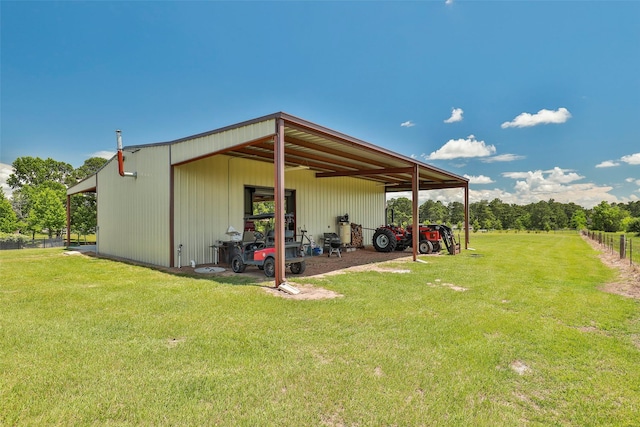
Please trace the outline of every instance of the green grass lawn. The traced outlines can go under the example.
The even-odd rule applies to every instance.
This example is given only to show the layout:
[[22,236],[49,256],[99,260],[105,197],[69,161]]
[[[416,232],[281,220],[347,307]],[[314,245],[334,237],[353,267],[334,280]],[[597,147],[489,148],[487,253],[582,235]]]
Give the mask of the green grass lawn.
[[339,292],[344,298],[318,301],[294,301],[271,296],[242,276],[224,279],[179,277],[147,268],[83,256],[63,256],[60,249],[0,251],[0,425],[32,425],[55,424],[289,426],[401,426],[640,425],[640,302],[598,291],[600,285],[615,278],[615,274],[602,265],[591,248],[576,234],[498,234],[472,235],[472,250],[457,256],[424,257],[427,263],[389,263],[412,272],[405,274],[362,272],[305,281]]

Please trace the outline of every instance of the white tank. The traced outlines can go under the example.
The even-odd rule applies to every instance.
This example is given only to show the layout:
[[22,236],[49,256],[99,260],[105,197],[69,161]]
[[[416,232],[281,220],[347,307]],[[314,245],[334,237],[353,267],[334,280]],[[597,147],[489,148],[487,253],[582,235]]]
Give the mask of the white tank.
[[341,242],[343,245],[350,244],[351,244],[351,228],[350,223],[346,222],[343,222],[339,223],[339,233]]

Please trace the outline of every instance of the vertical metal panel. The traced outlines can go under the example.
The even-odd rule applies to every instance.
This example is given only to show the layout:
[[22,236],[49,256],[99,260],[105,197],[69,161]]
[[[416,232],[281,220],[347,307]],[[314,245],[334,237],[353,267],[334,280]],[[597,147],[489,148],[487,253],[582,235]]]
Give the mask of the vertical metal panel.
[[156,265],[169,266],[169,186],[169,146],[146,147],[135,153],[125,152],[125,171],[137,173],[137,177],[120,177],[117,162],[111,161],[98,174],[98,236],[100,253],[126,258]]
[[275,119],[270,119],[264,121],[200,137],[179,142],[171,145],[171,158],[172,164],[178,164],[186,161],[204,156],[210,153],[268,136],[274,134],[275,124]]
[[[182,255],[183,265],[193,259],[197,264],[210,263],[212,259],[210,246],[218,240],[226,241],[230,238],[224,233],[230,225],[240,232],[243,228],[244,204],[244,186],[274,187],[274,165],[269,163],[219,155],[175,167],[174,185],[175,191],[175,245],[183,244]],[[385,189],[371,182],[355,178],[332,178],[316,179],[314,172],[306,170],[285,172],[285,188],[296,191],[296,207],[298,231],[304,226],[319,244],[324,232],[338,232],[336,218],[349,212],[351,221],[374,228],[384,223]],[[365,230],[364,243],[371,242],[373,232]]]
[[[305,227],[318,243],[326,232],[338,232],[337,217],[348,213],[351,222],[363,225],[363,227],[374,228],[384,223],[385,194],[384,187],[379,186],[372,182],[360,179],[347,177],[315,179],[315,173],[308,171],[300,171],[287,174],[287,189],[293,181],[297,190],[297,227]],[[370,244],[373,236],[373,231],[363,229],[363,240],[364,244]]]

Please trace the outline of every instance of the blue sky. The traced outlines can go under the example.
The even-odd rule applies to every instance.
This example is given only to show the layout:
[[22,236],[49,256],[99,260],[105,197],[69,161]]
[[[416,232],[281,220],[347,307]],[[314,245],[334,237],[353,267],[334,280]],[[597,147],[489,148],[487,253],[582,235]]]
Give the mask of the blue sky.
[[[51,157],[79,167],[88,157],[115,153],[115,129],[122,129],[124,145],[169,141],[275,112],[283,111],[470,178],[472,202],[497,197],[505,202],[522,204],[551,199],[590,207],[602,201],[621,202],[640,199],[640,1],[478,1],[427,1],[127,2],[1,2],[1,76],[0,184],[10,172],[9,165],[19,156]],[[445,202],[461,198],[459,190],[421,194]]]

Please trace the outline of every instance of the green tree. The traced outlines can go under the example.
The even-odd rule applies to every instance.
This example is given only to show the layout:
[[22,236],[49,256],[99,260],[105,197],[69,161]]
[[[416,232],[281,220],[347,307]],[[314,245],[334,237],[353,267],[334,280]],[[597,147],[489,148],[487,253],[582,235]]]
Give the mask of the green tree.
[[448,222],[452,224],[461,224],[464,222],[465,214],[464,204],[460,202],[452,202],[447,206],[449,213]]
[[556,203],[554,199],[550,199],[548,203],[551,210],[551,228],[556,229],[562,229],[567,228],[569,222],[569,218],[566,213],[564,204],[557,202]]
[[84,236],[86,241],[86,235],[95,233],[97,225],[97,202],[95,194],[89,193],[87,194],[76,194],[72,196],[70,200],[71,206],[71,210],[70,227],[72,232]]
[[530,227],[535,230],[540,230],[549,231],[554,228],[555,224],[553,220],[553,212],[549,204],[545,201],[538,201],[540,202],[530,205],[530,212],[531,222]]
[[640,201],[631,201],[627,203],[626,209],[630,214],[631,216],[635,218],[639,218],[640,216]]
[[11,203],[6,197],[1,187],[0,190],[0,232],[11,233],[15,232],[18,227],[18,223],[16,214],[12,207]]
[[[404,227],[412,223],[412,204],[411,200],[405,197],[401,197],[397,198],[393,198],[387,201],[387,207],[388,211],[393,210],[394,217],[393,221],[396,225]],[[385,220],[391,222],[390,213],[389,211],[389,217]]]
[[593,208],[591,220],[592,220],[592,229],[608,232],[616,232],[622,229],[623,220],[629,215],[628,212],[617,205],[610,205],[607,201],[603,201]]
[[479,202],[471,203],[469,207],[470,213],[470,221],[475,225],[477,220],[480,228],[485,229],[491,229],[495,228],[496,222],[495,216],[491,210],[489,206],[489,202],[486,200],[482,200]]
[[7,184],[14,189],[19,189],[28,185],[36,187],[47,182],[56,182],[62,184],[67,184],[70,177],[72,177],[74,170],[70,164],[54,160],[50,158],[44,160],[38,157],[27,157],[18,157],[12,164],[14,170],[7,180]]
[[583,210],[576,210],[573,214],[570,221],[570,227],[577,230],[581,230],[586,228],[587,226],[587,219],[586,212]]
[[97,157],[92,157],[84,161],[83,165],[73,171],[71,175],[71,184],[81,181],[92,175],[102,168],[107,162],[107,160],[103,158]]
[[489,203],[489,207],[495,219],[493,226],[496,229],[500,230],[504,228],[510,228],[510,214],[511,210],[509,205],[504,203],[500,199],[496,198]]
[[35,233],[40,231],[47,230],[50,239],[54,233],[59,234],[63,228],[66,221],[66,212],[64,207],[55,191],[45,186],[34,191],[32,198],[32,207],[28,214],[27,221],[28,228],[32,233],[32,238],[35,238]]
[[432,223],[439,224],[447,222],[449,216],[449,212],[446,206],[440,201],[426,200],[419,208],[419,223]]
[[[97,199],[95,193],[84,193],[73,195],[70,200],[71,206],[71,230],[75,233],[86,236],[88,234],[94,233],[97,225]],[[93,157],[86,160],[83,165],[76,169],[73,173],[70,181],[77,182],[81,181],[92,175],[105,165],[108,160],[98,157]]]
[[626,231],[632,233],[636,233],[639,237],[640,235],[640,217],[636,217],[638,218],[634,218],[628,223]]

